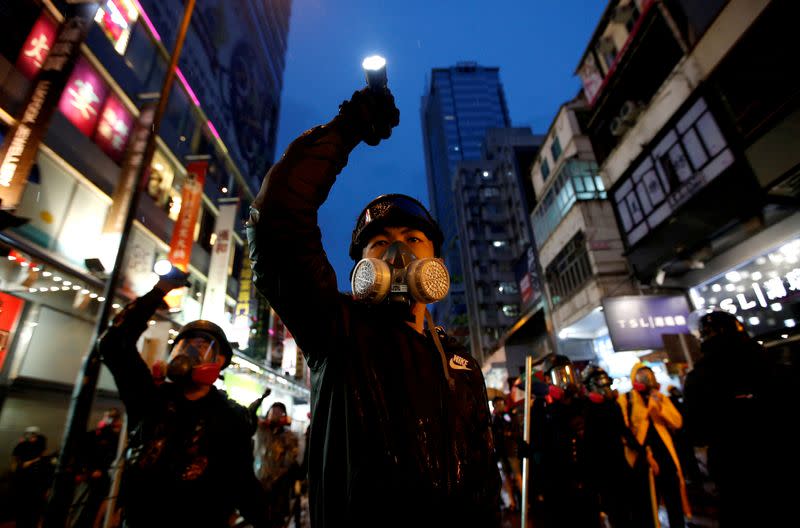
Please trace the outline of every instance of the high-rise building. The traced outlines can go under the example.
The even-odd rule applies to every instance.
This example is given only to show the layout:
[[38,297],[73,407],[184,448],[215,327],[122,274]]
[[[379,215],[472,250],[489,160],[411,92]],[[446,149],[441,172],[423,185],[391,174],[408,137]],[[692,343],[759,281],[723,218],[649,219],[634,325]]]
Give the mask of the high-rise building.
[[471,353],[481,361],[491,353],[506,330],[515,322],[522,312],[520,289],[515,272],[515,265],[530,246],[531,240],[525,193],[522,188],[520,174],[526,172],[538,149],[542,138],[533,135],[529,128],[489,129],[486,135],[480,160],[458,162],[454,176],[453,190],[461,247]]
[[488,129],[510,127],[510,121],[503,88],[499,78],[499,68],[481,66],[474,62],[462,62],[453,67],[433,69],[430,83],[422,99],[421,116],[429,196],[432,213],[440,224],[445,237],[442,253],[452,277],[451,294],[437,306],[437,318],[456,336],[466,338],[468,331],[467,312],[458,228],[453,196],[453,180],[458,162],[481,159],[481,146]]

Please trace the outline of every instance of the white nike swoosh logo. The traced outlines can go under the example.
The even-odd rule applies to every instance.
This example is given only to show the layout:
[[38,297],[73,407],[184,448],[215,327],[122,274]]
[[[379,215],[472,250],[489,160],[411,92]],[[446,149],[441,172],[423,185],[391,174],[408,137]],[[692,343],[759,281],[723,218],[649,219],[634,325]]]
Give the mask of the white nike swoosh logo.
[[454,358],[449,359],[449,364],[450,368],[457,370],[470,370],[468,366],[458,365],[460,364],[455,363]]

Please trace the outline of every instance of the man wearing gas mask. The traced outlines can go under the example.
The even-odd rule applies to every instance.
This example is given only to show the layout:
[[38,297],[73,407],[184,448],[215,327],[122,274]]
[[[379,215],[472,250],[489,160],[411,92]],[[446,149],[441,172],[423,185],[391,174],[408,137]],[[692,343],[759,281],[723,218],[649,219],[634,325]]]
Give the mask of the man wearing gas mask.
[[488,403],[480,364],[433,323],[425,305],[443,298],[450,286],[446,269],[438,257],[443,237],[434,219],[418,201],[406,195],[384,195],[370,202],[357,218],[349,253],[355,263],[351,276],[352,296],[338,292],[336,277],[323,249],[316,215],[350,154],[361,141],[373,146],[388,138],[400,117],[389,89],[356,91],[330,123],[310,130],[295,140],[268,174],[251,209],[248,236],[254,281],[295,337],[311,368],[312,408],[309,460],[309,498],[313,526],[498,526],[500,477],[494,460]]
[[652,370],[643,363],[637,363],[633,368],[631,374],[633,390],[618,397],[626,424],[635,438],[636,443],[628,442],[625,449],[628,462],[633,469],[633,490],[646,490],[646,496],[635,496],[634,505],[649,505],[634,513],[636,526],[659,526],[657,514],[659,501],[664,501],[671,528],[685,527],[685,517],[691,516],[686,488],[679,460],[674,445],[671,432],[682,427],[683,419],[668,397],[659,392],[660,387]]
[[167,368],[168,382],[157,385],[146,364],[136,349],[136,343],[168,292],[185,284],[185,276],[161,279],[153,289],[124,308],[99,340],[100,355],[112,374],[127,412],[129,436],[121,498],[126,526],[135,527],[187,526],[226,527],[232,514],[237,510],[255,527],[266,526],[266,497],[253,471],[252,431],[247,410],[230,400],[212,385],[232,358],[232,349],[222,329],[212,322],[200,320],[186,324],[175,337]]

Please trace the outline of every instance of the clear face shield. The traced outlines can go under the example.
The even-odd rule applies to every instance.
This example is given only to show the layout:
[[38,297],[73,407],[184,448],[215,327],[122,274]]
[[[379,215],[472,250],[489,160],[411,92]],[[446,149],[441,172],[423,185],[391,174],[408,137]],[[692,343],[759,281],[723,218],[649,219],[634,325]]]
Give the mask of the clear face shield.
[[578,383],[574,366],[568,365],[564,365],[551,368],[549,375],[549,379],[551,384],[564,390],[577,387]]
[[218,360],[220,353],[220,348],[213,335],[198,331],[182,339],[175,344],[170,354],[167,375],[173,381],[178,382],[190,379],[198,383],[211,384],[216,380],[221,369]]
[[587,384],[587,387],[591,393],[595,393],[603,399],[613,399],[614,395],[612,388],[612,380],[604,371],[593,376]]

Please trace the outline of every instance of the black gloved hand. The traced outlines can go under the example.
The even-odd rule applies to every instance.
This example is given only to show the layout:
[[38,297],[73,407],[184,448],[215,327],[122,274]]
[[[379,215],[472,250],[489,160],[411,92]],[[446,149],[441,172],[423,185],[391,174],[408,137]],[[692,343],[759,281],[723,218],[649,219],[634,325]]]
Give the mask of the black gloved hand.
[[399,125],[399,111],[395,105],[394,97],[388,89],[376,91],[367,87],[354,93],[350,100],[342,103],[339,108],[339,114],[343,119],[343,125],[350,134],[358,141],[362,140],[370,146],[377,146],[381,140],[389,139],[393,127]]

